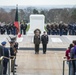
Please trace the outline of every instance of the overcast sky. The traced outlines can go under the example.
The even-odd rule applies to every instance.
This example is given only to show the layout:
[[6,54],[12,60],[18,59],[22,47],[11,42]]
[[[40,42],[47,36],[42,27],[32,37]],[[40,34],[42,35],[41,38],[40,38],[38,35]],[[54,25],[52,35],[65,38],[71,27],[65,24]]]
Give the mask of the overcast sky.
[[17,4],[23,6],[27,6],[31,5],[29,6],[33,5],[31,6],[36,5],[76,5],[76,0],[0,0],[0,6],[7,6],[12,5],[10,6],[14,5],[15,6]]

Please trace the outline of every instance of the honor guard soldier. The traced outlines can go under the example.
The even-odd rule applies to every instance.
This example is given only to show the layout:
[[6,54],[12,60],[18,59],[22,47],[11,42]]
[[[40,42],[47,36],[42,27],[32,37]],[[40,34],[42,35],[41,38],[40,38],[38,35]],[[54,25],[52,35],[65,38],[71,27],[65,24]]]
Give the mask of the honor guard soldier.
[[[10,43],[10,50],[11,58],[13,59],[12,55],[13,56],[15,56],[15,61],[11,60],[11,72],[13,72],[14,71],[13,66],[18,66],[14,63],[16,63],[16,56],[18,47],[18,43],[16,41],[16,37],[11,37],[9,36],[11,40],[9,43]],[[15,70],[15,72],[16,72],[16,71]]]
[[26,33],[27,25],[28,24],[24,23],[23,29],[23,33],[25,36]]
[[[9,59],[9,52],[8,48],[4,47],[6,46],[6,42],[5,41],[1,43],[3,48],[3,55],[4,57],[8,57]],[[7,65],[9,60],[5,58],[3,60],[3,69],[4,67],[3,71],[3,75],[6,75],[7,73]]]
[[59,31],[61,37],[63,34],[63,22],[61,21],[59,25],[60,33]]
[[[10,45],[10,51],[11,59],[12,59],[14,58],[11,56],[15,56],[14,49],[14,41],[9,41]],[[11,72],[13,72],[14,71],[13,66],[15,66],[14,63],[14,62],[15,61],[11,60]]]
[[46,27],[47,30],[47,34],[50,35],[51,31],[49,23]]
[[3,26],[1,26],[1,34],[4,34],[5,32],[5,27]]
[[21,35],[23,32],[24,36],[26,34],[27,24],[25,23],[21,23],[20,29],[21,31]]

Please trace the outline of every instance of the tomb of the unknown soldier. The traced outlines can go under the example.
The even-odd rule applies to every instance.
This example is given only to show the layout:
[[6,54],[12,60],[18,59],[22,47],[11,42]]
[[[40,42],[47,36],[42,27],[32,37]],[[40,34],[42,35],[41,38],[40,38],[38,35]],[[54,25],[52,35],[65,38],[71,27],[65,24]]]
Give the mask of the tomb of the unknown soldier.
[[35,28],[36,29],[40,29],[42,33],[44,33],[42,32],[46,29],[44,29],[45,23],[45,16],[41,14],[42,15],[39,15],[35,14],[37,15],[30,15],[30,28],[28,32],[27,31],[27,35],[33,35],[34,33]]

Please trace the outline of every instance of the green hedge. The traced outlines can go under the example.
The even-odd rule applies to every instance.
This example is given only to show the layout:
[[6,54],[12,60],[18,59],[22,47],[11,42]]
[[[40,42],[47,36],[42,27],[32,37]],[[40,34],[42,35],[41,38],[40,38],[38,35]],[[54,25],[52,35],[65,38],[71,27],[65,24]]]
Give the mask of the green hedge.
[[30,28],[30,25],[27,25],[27,27],[26,31],[28,32]]
[[[27,25],[27,27],[26,31],[28,32],[30,28],[30,25]],[[46,26],[44,26],[45,31],[47,31]]]

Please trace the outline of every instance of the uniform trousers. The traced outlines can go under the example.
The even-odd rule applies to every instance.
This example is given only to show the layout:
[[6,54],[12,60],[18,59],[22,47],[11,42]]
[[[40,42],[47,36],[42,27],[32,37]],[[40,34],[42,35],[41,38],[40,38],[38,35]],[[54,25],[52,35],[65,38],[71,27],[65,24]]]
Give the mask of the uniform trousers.
[[39,44],[35,44],[35,52],[38,53],[39,51]]
[[43,53],[46,53],[47,44],[42,44],[43,46]]

